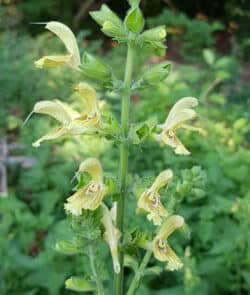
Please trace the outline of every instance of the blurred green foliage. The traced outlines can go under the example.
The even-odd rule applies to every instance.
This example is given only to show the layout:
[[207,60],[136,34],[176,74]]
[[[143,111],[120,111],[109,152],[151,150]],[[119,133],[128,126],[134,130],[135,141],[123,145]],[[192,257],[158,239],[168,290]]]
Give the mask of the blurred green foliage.
[[[183,64],[172,63],[172,72],[169,77],[152,89],[141,90],[133,95],[131,116],[132,122],[139,122],[149,118],[163,123],[169,109],[178,98],[189,95],[198,97],[200,104],[198,108],[201,125],[208,134],[204,137],[197,134],[180,134],[192,154],[188,157],[177,157],[166,147],[160,148],[154,143],[146,143],[130,151],[130,172],[138,172],[137,179],[130,178],[130,193],[126,212],[130,221],[135,220],[138,228],[129,228],[131,233],[142,230],[145,226],[144,217],[134,215],[134,194],[136,187],[144,186],[160,171],[167,168],[173,169],[175,177],[173,182],[162,194],[164,203],[170,208],[177,210],[185,217],[191,231],[191,237],[183,254],[180,245],[187,243],[181,238],[172,241],[185,262],[184,270],[178,273],[160,272],[157,277],[146,276],[137,294],[175,295],[190,294],[246,294],[250,288],[250,238],[249,234],[250,194],[249,172],[250,160],[249,144],[250,130],[249,96],[250,90],[241,75],[242,66],[239,62],[237,52],[230,56],[218,56],[212,48],[212,39],[213,25],[206,23],[194,23],[181,14],[176,19],[169,13],[169,25],[178,26],[181,21],[187,25],[190,39],[185,34],[181,40],[183,45],[182,52],[192,57],[193,64]],[[48,71],[41,71],[33,69],[33,62],[37,57],[52,51],[60,52],[62,48],[50,34],[42,34],[33,39],[28,36],[13,32],[8,32],[0,34],[0,62],[1,66],[0,81],[1,94],[0,99],[0,116],[1,136],[6,136],[9,141],[25,143],[26,147],[23,153],[27,156],[34,155],[38,160],[33,168],[25,171],[16,166],[7,167],[10,192],[8,198],[0,200],[0,231],[3,237],[0,241],[0,286],[1,294],[26,295],[41,295],[74,294],[63,287],[67,274],[88,276],[88,259],[77,260],[72,256],[61,256],[53,249],[58,239],[68,239],[71,234],[64,219],[63,203],[69,195],[75,184],[70,182],[81,159],[87,155],[97,156],[101,158],[106,172],[106,178],[112,178],[117,165],[118,153],[109,153],[110,143],[104,140],[81,137],[69,140],[65,139],[42,146],[39,150],[31,148],[31,143],[48,129],[52,123],[42,118],[33,118],[23,129],[22,122],[28,114],[37,100],[58,98],[77,105],[77,97],[72,95],[73,81],[83,80],[84,77],[76,76],[69,70],[55,69]],[[119,66],[123,63],[124,47],[111,49],[106,55],[106,59],[116,71],[119,78],[124,70]],[[149,60],[150,53],[141,49],[137,56],[135,74],[137,78],[153,63],[154,59]],[[88,36],[88,32],[82,31],[79,35],[80,48],[96,54],[100,53],[101,41],[82,43],[82,38]],[[97,91],[119,117],[119,98],[112,93],[104,93],[101,88]],[[103,265],[109,250],[104,243],[99,250],[100,266],[104,278],[112,269],[112,265]],[[197,24],[205,35],[193,34],[196,29]],[[39,1],[40,5],[44,5],[45,16],[48,3]],[[142,253],[134,253],[132,248],[131,252],[138,260]],[[127,286],[130,281],[130,269],[126,273],[128,277]],[[30,8],[26,6],[27,17]],[[33,1],[27,1],[26,5],[30,5]],[[151,21],[160,22],[161,18]]]
[[178,42],[179,49],[178,52],[182,58],[188,61],[196,61],[201,54],[202,48],[206,47],[210,47],[214,46],[215,41],[213,37],[213,33],[220,30],[223,30],[224,28],[223,24],[217,21],[210,23],[201,19],[193,19],[189,18],[186,14],[182,13],[177,13],[172,11],[168,9],[164,9],[157,17],[148,18],[148,23],[150,27],[165,25],[167,29],[168,34],[173,40]]

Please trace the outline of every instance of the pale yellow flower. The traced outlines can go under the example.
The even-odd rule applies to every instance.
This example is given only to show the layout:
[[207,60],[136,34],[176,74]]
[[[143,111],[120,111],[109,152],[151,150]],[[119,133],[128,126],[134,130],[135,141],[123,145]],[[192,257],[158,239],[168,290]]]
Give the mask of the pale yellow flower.
[[184,218],[178,215],[171,215],[161,227],[158,233],[154,239],[153,242],[153,252],[156,259],[163,262],[168,262],[166,269],[172,271],[180,269],[183,265],[183,264],[180,259],[170,246],[167,241],[168,237],[177,229],[183,226],[184,224]]
[[144,211],[148,212],[147,213],[147,217],[148,219],[153,221],[154,225],[160,225],[162,222],[162,217],[164,217],[168,215],[167,211],[164,207],[161,202],[159,192],[158,194],[159,189],[169,183],[172,179],[173,175],[172,171],[168,169],[168,170],[163,171],[159,174],[150,188],[144,192],[143,192],[138,201],[137,206],[137,212]]
[[120,236],[121,238],[121,234],[119,231],[114,225],[114,221],[112,209],[110,210],[102,203],[103,214],[102,221],[103,224],[105,229],[104,236],[105,241],[109,244],[111,254],[113,261],[113,266],[115,273],[119,273],[120,271],[120,266],[118,254],[118,243]]
[[65,203],[64,208],[72,214],[78,216],[82,214],[82,209],[86,209],[94,211],[99,207],[105,195],[106,191],[105,186],[103,182],[103,173],[101,164],[98,159],[94,158],[88,158],[80,164],[78,172],[87,172],[91,176],[91,180],[88,184],[81,188],[68,198],[67,199],[67,203]]
[[35,62],[35,66],[39,68],[50,67],[54,67],[63,65],[67,65],[74,68],[78,68],[81,62],[80,60],[80,56],[78,47],[77,42],[75,36],[69,27],[65,25],[62,23],[54,21],[51,21],[46,24],[45,28],[49,30],[53,33],[59,37],[64,44],[69,54],[65,55],[57,55],[45,56]]
[[192,131],[197,131],[202,133],[202,129],[186,124],[189,120],[196,118],[197,114],[192,108],[198,106],[198,100],[193,97],[184,97],[177,102],[171,109],[167,118],[164,124],[158,126],[163,130],[159,134],[155,134],[155,139],[161,143],[168,145],[173,148],[176,154],[186,155],[190,154],[190,153],[183,144],[177,136],[176,133],[177,130],[183,128]]
[[74,88],[81,96],[86,102],[86,106],[87,110],[82,114],[74,110],[68,105],[58,100],[48,101],[50,100],[41,101],[35,104],[32,113],[36,113],[45,114],[50,116],[56,119],[60,124],[60,125],[54,128],[48,133],[33,143],[33,147],[39,147],[42,141],[55,139],[60,137],[64,135],[77,135],[96,130],[100,121],[100,113],[98,107],[98,102],[97,95],[94,89],[89,85],[85,83],[80,83]]

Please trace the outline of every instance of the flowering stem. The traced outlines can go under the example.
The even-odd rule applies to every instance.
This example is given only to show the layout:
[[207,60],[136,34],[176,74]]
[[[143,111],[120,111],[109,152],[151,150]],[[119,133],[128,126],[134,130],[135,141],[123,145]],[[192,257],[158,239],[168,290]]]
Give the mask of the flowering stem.
[[95,280],[97,288],[97,291],[98,295],[104,295],[105,293],[103,285],[99,275],[97,269],[95,262],[95,257],[94,252],[93,245],[88,245],[88,251],[90,262],[90,264],[94,280]]
[[[120,190],[120,194],[117,205],[116,226],[123,236],[124,212],[125,200],[127,192],[127,182],[128,160],[128,154],[129,146],[128,142],[129,120],[130,99],[131,93],[131,82],[133,63],[133,46],[130,42],[128,45],[126,62],[124,80],[124,89],[122,95],[121,121],[122,135],[122,142],[120,146],[120,167],[119,176]],[[120,273],[116,274],[114,278],[114,284],[113,295],[123,295],[123,278],[124,274],[123,263],[124,258],[123,252],[119,249],[119,260],[121,269]]]
[[140,265],[138,270],[137,270],[128,290],[127,295],[134,295],[136,292],[140,284],[140,282],[144,274],[144,271],[149,261],[152,254],[152,250],[147,250],[143,259]]

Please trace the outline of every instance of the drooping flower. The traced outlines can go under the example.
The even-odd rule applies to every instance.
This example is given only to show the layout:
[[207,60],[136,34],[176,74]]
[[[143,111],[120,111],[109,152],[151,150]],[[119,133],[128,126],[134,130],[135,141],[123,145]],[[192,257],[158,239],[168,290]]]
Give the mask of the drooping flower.
[[193,97],[185,97],[181,99],[172,107],[166,120],[163,125],[158,125],[162,130],[159,134],[155,134],[155,138],[156,140],[173,148],[176,154],[186,155],[190,154],[190,153],[183,144],[177,136],[175,132],[179,129],[186,129],[192,131],[197,131],[202,133],[202,129],[187,124],[188,121],[196,117],[197,113],[191,108],[198,106],[198,100]]
[[65,210],[69,211],[72,214],[78,216],[82,214],[82,209],[86,209],[94,211],[99,207],[105,195],[106,191],[105,186],[103,182],[103,173],[101,164],[98,159],[94,158],[88,158],[80,164],[78,172],[87,172],[91,176],[91,180],[88,184],[81,188],[68,198],[64,206]]
[[68,54],[64,55],[55,55],[45,56],[35,62],[35,66],[38,68],[50,67],[54,67],[63,65],[67,65],[74,68],[78,68],[81,63],[79,51],[77,43],[75,36],[69,27],[65,25],[62,23],[54,21],[51,21],[46,24],[45,28],[49,30],[53,33],[59,37],[64,44],[68,52]]
[[97,128],[100,121],[100,113],[98,107],[98,102],[97,95],[95,91],[91,86],[86,83],[80,83],[74,88],[81,96],[86,102],[86,111],[82,114],[72,109],[68,104],[64,103],[59,100],[49,100],[41,101],[36,103],[31,114],[34,113],[46,114],[56,119],[60,124],[60,125],[54,128],[48,133],[33,143],[33,147],[39,147],[42,141],[56,139],[62,136],[67,135],[77,135],[82,134],[87,132],[91,132]]
[[161,227],[158,233],[154,239],[153,242],[153,253],[156,259],[163,262],[168,262],[166,269],[172,271],[180,269],[183,265],[183,264],[180,259],[168,243],[167,239],[175,230],[183,226],[184,224],[184,218],[178,215],[171,215]]
[[110,250],[112,256],[113,262],[113,266],[115,273],[119,273],[120,271],[120,266],[118,254],[118,241],[121,236],[120,232],[119,231],[114,225],[114,218],[113,214],[112,209],[110,210],[102,203],[103,214],[102,221],[103,224],[105,229],[104,236],[105,241],[109,244]]
[[163,171],[159,174],[150,188],[144,192],[143,192],[138,201],[137,206],[137,212],[144,211],[148,212],[147,213],[147,217],[148,219],[153,221],[154,225],[160,225],[162,222],[162,217],[164,217],[168,215],[167,211],[164,207],[161,202],[159,192],[158,194],[159,189],[167,184],[172,180],[173,174],[171,170],[168,169]]

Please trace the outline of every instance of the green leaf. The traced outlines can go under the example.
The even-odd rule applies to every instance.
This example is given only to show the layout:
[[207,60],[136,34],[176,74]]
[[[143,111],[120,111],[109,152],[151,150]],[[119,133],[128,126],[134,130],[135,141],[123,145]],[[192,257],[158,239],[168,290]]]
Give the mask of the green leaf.
[[153,121],[147,120],[149,121],[141,122],[143,123],[134,124],[132,125],[130,130],[129,132],[129,136],[133,144],[140,144],[150,135],[152,131],[155,127],[155,125]]

